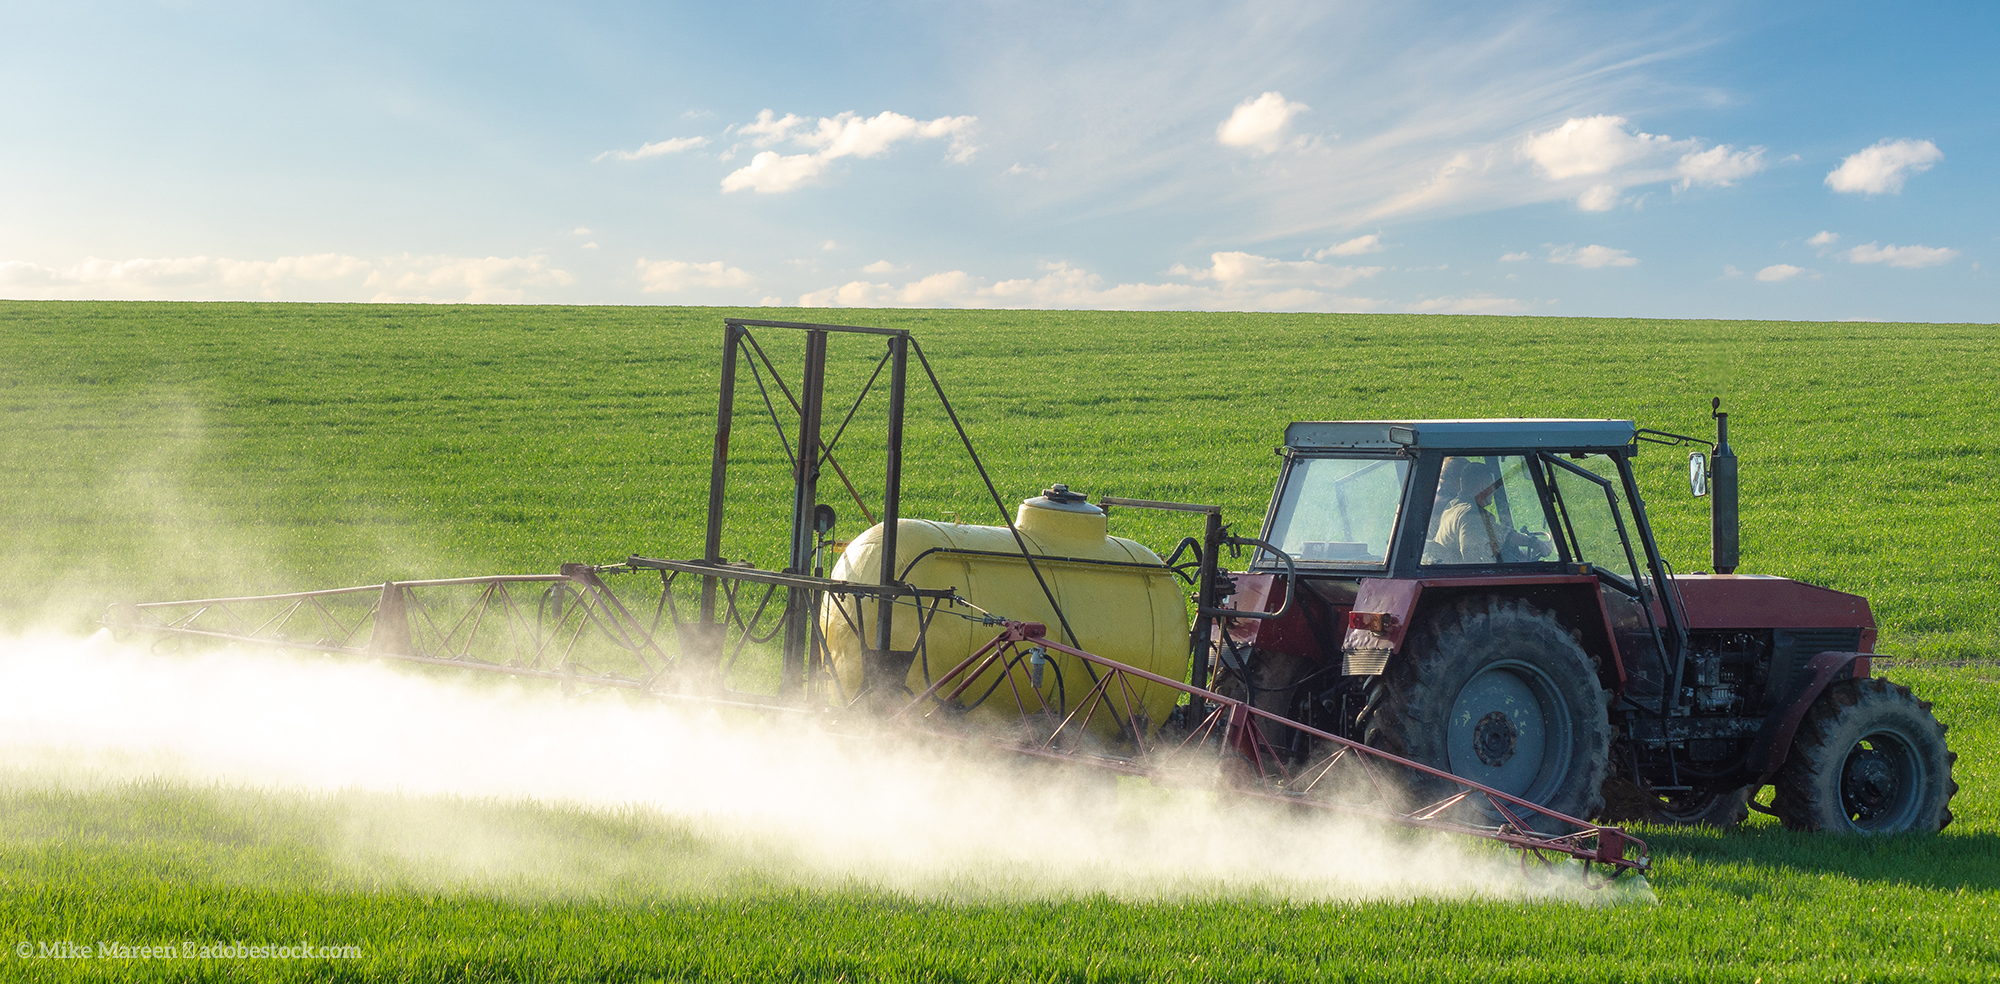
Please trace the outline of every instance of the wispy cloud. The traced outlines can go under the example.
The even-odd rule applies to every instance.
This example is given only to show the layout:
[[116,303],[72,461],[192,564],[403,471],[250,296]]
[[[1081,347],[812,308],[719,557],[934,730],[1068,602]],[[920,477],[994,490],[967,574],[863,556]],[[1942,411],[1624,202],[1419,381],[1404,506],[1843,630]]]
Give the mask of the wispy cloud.
[[1826,186],[1837,192],[1872,194],[1899,194],[1908,176],[1928,170],[1944,157],[1943,153],[1929,140],[1886,139],[1849,156],[1823,179]]
[[1763,157],[1765,147],[1754,147],[1739,152],[1727,143],[1702,151],[1694,151],[1683,155],[1675,167],[1675,173],[1681,177],[1680,187],[1684,189],[1692,185],[1717,186],[1726,187],[1762,171],[1766,167]]
[[1445,296],[1421,300],[1404,306],[1405,310],[1415,313],[1463,314],[1518,314],[1532,310],[1530,305],[1518,299],[1486,295],[1471,296]]
[[521,303],[536,298],[531,289],[574,285],[576,278],[566,271],[550,267],[542,256],[466,258],[445,256],[405,257],[377,262],[365,284],[378,290],[371,300],[434,303],[460,301],[472,303]]
[[1579,248],[1571,245],[1551,247],[1548,259],[1550,263],[1572,265],[1588,269],[1637,266],[1640,261],[1625,250],[1591,244]]
[[799,305],[813,307],[922,307],[1341,311],[1377,310],[1385,306],[1381,301],[1337,293],[1342,288],[1377,275],[1382,267],[1347,267],[1304,261],[1284,261],[1241,252],[1217,252],[1206,267],[1175,266],[1168,274],[1184,282],[1109,283],[1099,275],[1065,263],[1045,263],[1039,277],[992,281],[956,269],[897,284],[855,281],[801,295]]
[[539,289],[571,286],[577,278],[540,257],[457,257],[445,255],[409,255],[368,259],[340,254],[319,254],[263,260],[242,260],[204,256],[113,261],[93,258],[61,269],[17,261],[0,263],[0,287],[22,296],[53,299],[270,300],[364,300],[372,302],[465,303],[519,303],[539,299]]
[[[1293,3],[1250,17],[1241,8],[1192,5],[1121,17],[1044,9],[1050,23],[1033,38],[991,53],[982,116],[1014,159],[1034,159],[1050,177],[1024,190],[1021,205],[1089,222],[1171,206],[1199,214],[1207,242],[1246,243],[1320,235],[1414,214],[1439,217],[1577,197],[1590,183],[1629,186],[1622,169],[1614,181],[1548,178],[1514,153],[1524,138],[1592,115],[1577,108],[1656,101],[1655,68],[1700,49],[1708,26],[1692,19],[1664,32],[1652,16],[1611,10],[1577,16],[1539,7],[1489,7],[1459,12],[1442,24],[1428,7],[1384,7],[1360,17],[1348,6]],[[1276,119],[1291,128],[1308,118],[1342,135],[1314,145],[1312,154],[1270,154],[1255,163],[1215,160],[1223,134],[1257,150],[1288,145]],[[1672,169],[1681,154],[1707,149],[1691,144],[1646,163],[1650,181],[1678,181]],[[1205,106],[1160,94],[1217,94]],[[1308,116],[1274,110],[1302,104],[1313,107]],[[1109,29],[1122,39],[1115,47],[1099,43]],[[1052,136],[1062,147],[1045,153]]]
[[1322,260],[1336,256],[1348,256],[1379,252],[1387,248],[1380,240],[1379,234],[1368,234],[1343,241],[1314,253],[1313,259]]
[[675,154],[705,146],[711,142],[709,138],[704,136],[674,138],[662,141],[646,143],[636,150],[612,150],[603,152],[593,158],[594,162],[608,159],[622,161],[634,161]]
[[747,190],[763,194],[788,192],[822,180],[836,160],[846,157],[870,158],[883,155],[898,143],[914,140],[950,138],[946,159],[956,164],[970,161],[979,149],[971,140],[978,119],[972,116],[941,117],[926,121],[887,111],[866,119],[850,111],[812,122],[791,113],[780,117],[767,108],[752,122],[731,128],[735,136],[746,137],[754,147],[769,147],[788,142],[808,152],[788,155],[770,149],[757,153],[748,164],[727,175],[720,184],[724,192]]
[[1842,259],[1854,264],[1881,264],[1893,267],[1912,269],[1945,264],[1958,256],[1960,251],[1950,248],[1915,245],[1903,246],[1880,246],[1873,242],[1856,246],[1839,254]]
[[1813,271],[1790,264],[1775,264],[1763,268],[1756,273],[1755,279],[1761,282],[1780,282],[1790,280],[1802,276],[1810,278],[1817,276]]
[[646,293],[673,293],[692,288],[728,288],[749,286],[756,280],[749,272],[721,261],[693,262],[674,260],[649,261],[641,257],[636,264],[641,290]]
[[1282,261],[1240,251],[1211,253],[1209,267],[1191,268],[1178,263],[1168,272],[1197,281],[1214,281],[1232,288],[1304,285],[1325,288],[1340,288],[1380,273],[1383,268],[1374,266],[1341,266],[1311,261]]

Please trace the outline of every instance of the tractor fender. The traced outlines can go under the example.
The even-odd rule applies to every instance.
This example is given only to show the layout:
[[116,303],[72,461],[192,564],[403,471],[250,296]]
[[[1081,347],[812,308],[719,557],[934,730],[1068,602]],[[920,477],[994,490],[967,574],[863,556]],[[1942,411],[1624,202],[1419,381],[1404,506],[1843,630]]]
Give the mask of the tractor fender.
[[1787,701],[1769,714],[1752,745],[1745,761],[1748,771],[1758,774],[1756,785],[1766,784],[1785,762],[1798,727],[1809,709],[1827,687],[1837,680],[1851,678],[1864,678],[1870,675],[1870,655],[1865,653],[1828,651],[1815,656],[1807,663],[1808,679],[1788,697]]
[[1429,607],[1469,595],[1489,595],[1520,599],[1545,609],[1552,609],[1582,635],[1583,648],[1603,660],[1602,681],[1613,693],[1622,692],[1627,676],[1594,575],[1539,575],[1434,579],[1369,578],[1361,582],[1348,620],[1342,646],[1343,657],[1351,666],[1374,665],[1373,673],[1394,654],[1401,651],[1414,621]]

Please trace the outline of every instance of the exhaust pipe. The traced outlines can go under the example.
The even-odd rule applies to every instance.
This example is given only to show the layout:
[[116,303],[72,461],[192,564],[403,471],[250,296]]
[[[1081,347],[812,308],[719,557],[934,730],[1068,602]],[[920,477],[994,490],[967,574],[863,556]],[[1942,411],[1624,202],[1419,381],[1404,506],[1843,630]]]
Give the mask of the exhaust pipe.
[[1728,413],[1720,410],[1720,397],[1712,400],[1712,414],[1717,426],[1717,440],[1710,467],[1711,543],[1711,570],[1719,575],[1735,573],[1739,563],[1738,459],[1727,442]]

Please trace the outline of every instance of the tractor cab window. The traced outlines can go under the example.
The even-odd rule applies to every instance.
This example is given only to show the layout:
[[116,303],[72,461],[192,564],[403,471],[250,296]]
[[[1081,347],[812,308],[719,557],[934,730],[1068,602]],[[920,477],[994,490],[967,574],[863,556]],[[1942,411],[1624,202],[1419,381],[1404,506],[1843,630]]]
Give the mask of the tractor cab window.
[[1446,457],[1442,462],[1438,489],[1423,554],[1424,564],[1485,566],[1543,562],[1558,559],[1548,514],[1530,458],[1516,455]]
[[1410,462],[1401,458],[1297,457],[1288,468],[1266,539],[1303,564],[1373,568],[1384,568],[1400,507]]
[[1629,534],[1634,527],[1620,491],[1621,485],[1616,463],[1604,454],[1574,456],[1549,456],[1550,472],[1570,534],[1576,560],[1613,575],[1630,587],[1639,584]]

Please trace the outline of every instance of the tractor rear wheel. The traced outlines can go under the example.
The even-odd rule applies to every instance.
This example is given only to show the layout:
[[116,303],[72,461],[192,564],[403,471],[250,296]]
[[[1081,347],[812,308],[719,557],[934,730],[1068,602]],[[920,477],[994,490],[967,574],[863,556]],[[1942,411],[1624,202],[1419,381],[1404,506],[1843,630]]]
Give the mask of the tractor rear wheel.
[[1788,757],[1776,776],[1773,809],[1786,827],[1794,829],[1873,834],[1940,831],[1952,821],[1949,801],[1959,788],[1950,773],[1957,756],[1946,747],[1945,728],[1930,712],[1930,703],[1916,698],[1909,689],[1878,677],[1835,682],[1818,697],[1800,724]]
[[[1599,812],[1611,741],[1607,697],[1593,660],[1554,616],[1519,601],[1483,597],[1461,602],[1416,625],[1401,654],[1374,683],[1361,723],[1364,740],[1371,746],[1435,767],[1574,817],[1589,819]],[[1451,783],[1426,777],[1413,783],[1413,793],[1441,797],[1456,790]],[[1489,820],[1493,816],[1482,800],[1479,807]]]

